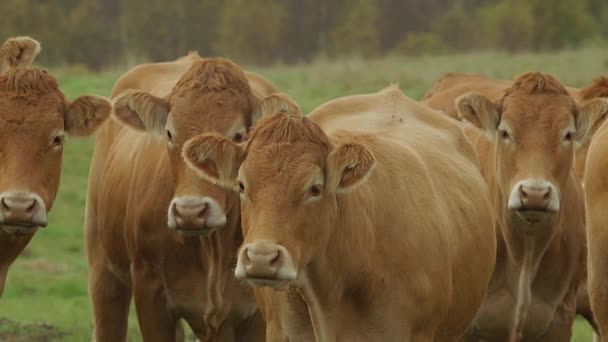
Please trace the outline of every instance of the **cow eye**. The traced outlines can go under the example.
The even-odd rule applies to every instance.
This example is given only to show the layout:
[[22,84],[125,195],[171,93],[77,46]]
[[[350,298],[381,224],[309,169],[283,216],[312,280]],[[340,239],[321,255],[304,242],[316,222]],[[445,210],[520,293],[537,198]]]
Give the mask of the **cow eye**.
[[564,141],[568,142],[572,141],[572,132],[567,132],[565,136],[564,137]]
[[236,133],[233,138],[233,141],[237,143],[239,143],[243,141],[243,135],[240,133]]
[[168,141],[172,141],[173,139],[173,137],[170,131],[168,130],[166,130],[166,134]]
[[309,188],[309,195],[312,197],[316,197],[320,195],[321,195],[321,189],[319,185],[314,185]]
[[59,136],[55,136],[52,141],[51,144],[53,147],[57,147],[62,146],[64,142],[64,138],[66,138],[62,135],[57,135]]
[[245,187],[243,183],[240,181],[238,181],[238,188],[240,193],[243,193],[245,191]]
[[501,139],[506,140],[510,139],[510,137],[509,133],[505,130],[499,130],[499,134],[501,138]]

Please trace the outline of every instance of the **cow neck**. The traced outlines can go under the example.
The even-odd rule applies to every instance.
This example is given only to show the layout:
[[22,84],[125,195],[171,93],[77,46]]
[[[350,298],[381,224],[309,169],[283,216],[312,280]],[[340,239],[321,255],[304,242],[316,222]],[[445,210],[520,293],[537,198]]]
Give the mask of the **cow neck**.
[[[297,289],[307,306],[311,321],[317,341],[335,341],[340,332],[333,329],[342,325],[339,321],[342,317],[339,313],[343,305],[356,306],[352,301],[359,303],[374,303],[372,289],[376,288],[372,284],[380,283],[371,267],[376,241],[372,226],[364,222],[375,222],[376,208],[364,205],[371,202],[363,197],[370,192],[357,190],[337,197],[337,209],[335,224],[330,225],[334,230],[327,245],[320,252],[321,257],[315,259],[307,265],[299,280]],[[361,220],[358,215],[364,214],[369,220]],[[353,215],[353,208],[358,208],[358,213]],[[370,186],[366,183],[359,188]]]
[[206,302],[204,306],[204,321],[208,326],[207,330],[211,334],[218,331],[226,319],[229,312],[228,308],[234,305],[226,305],[226,301],[232,300],[225,295],[230,282],[236,282],[233,278],[233,268],[238,247],[243,241],[240,222],[240,208],[237,204],[229,210],[227,214],[228,221],[226,225],[207,236],[203,236],[199,237],[200,245],[199,251],[202,264],[205,271],[205,283],[199,286],[204,286]]

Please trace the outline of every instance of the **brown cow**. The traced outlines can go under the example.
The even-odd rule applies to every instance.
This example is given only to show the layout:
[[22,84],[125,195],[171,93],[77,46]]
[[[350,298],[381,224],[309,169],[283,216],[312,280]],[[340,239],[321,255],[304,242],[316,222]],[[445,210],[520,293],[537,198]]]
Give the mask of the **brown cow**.
[[[491,78],[486,76],[450,73],[441,78],[424,97],[422,102],[434,109],[441,110],[450,116],[460,120],[455,101],[458,97],[472,91],[479,93],[495,101],[499,101],[505,90],[512,86],[512,81]],[[580,103],[599,97],[608,97],[608,78],[601,77],[594,80],[592,84],[580,90],[572,87],[567,88],[570,94]],[[586,281],[582,281],[577,297],[577,314],[582,316],[597,330],[589,303]],[[575,155],[575,171],[580,180],[583,181],[587,152],[591,139],[583,144],[577,143]],[[592,127],[591,134],[592,136],[602,122],[598,122]]]
[[495,256],[495,234],[488,195],[473,149],[462,132],[453,121],[409,99],[395,86],[377,93],[340,98],[321,106],[307,118],[292,110],[294,105],[265,106],[267,116],[256,125],[247,144],[237,144],[217,134],[204,134],[186,143],[183,156],[203,177],[240,192],[244,243],[240,250],[235,275],[257,287],[270,287],[256,291],[262,296],[269,340],[366,341],[419,341],[452,340],[462,334],[473,317],[486,291]]
[[38,42],[28,37],[8,39],[0,48],[0,121],[0,295],[1,297],[9,267],[32,238],[38,228],[47,226],[47,215],[53,204],[60,180],[63,145],[65,135],[81,136],[90,134],[109,116],[111,105],[106,99],[94,96],[82,96],[71,102],[67,100],[59,88],[56,79],[45,71],[28,67],[39,52],[41,47]]
[[550,75],[534,72],[519,76],[497,102],[477,93],[464,94],[455,103],[461,115],[474,125],[464,128],[476,146],[484,175],[490,187],[497,216],[498,251],[495,271],[488,295],[467,334],[467,340],[522,340],[569,341],[575,312],[576,294],[585,272],[585,243],[584,204],[581,184],[574,173],[573,162],[574,146],[576,142],[584,143],[590,133],[590,129],[599,117],[595,101],[580,106],[560,82]]
[[608,114],[608,78],[596,79],[597,91],[589,91],[586,95],[591,97],[598,96],[604,98],[597,104],[603,115],[603,121],[595,134],[589,147],[585,175],[586,215],[588,227],[588,286],[591,305],[603,341],[608,341],[608,257],[606,253],[606,242],[608,242],[608,215],[606,215],[606,206],[608,202],[608,186],[606,174],[608,163],[606,156],[608,149],[608,121],[604,119]]
[[99,132],[90,174],[86,221],[86,232],[90,273],[90,294],[93,301],[96,341],[125,341],[129,304],[133,295],[143,339],[147,341],[171,341],[182,333],[179,320],[184,318],[201,341],[249,340],[263,339],[264,325],[255,303],[251,289],[234,279],[232,270],[236,261],[236,252],[242,241],[238,196],[201,179],[182,161],[181,150],[184,142],[195,134],[206,132],[216,132],[236,141],[243,141],[257,117],[257,106],[261,98],[276,90],[271,84],[260,76],[242,71],[237,65],[223,58],[202,59],[196,52],[172,62],[141,65],[129,71],[118,80],[113,89],[114,118]]

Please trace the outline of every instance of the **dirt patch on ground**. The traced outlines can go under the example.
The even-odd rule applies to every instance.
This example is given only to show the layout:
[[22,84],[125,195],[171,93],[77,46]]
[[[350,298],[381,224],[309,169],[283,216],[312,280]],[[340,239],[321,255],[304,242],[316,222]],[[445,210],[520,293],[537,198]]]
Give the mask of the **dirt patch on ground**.
[[56,327],[44,322],[38,323],[21,323],[2,318],[0,318],[0,341],[5,342],[44,342],[59,341],[67,335],[61,331]]

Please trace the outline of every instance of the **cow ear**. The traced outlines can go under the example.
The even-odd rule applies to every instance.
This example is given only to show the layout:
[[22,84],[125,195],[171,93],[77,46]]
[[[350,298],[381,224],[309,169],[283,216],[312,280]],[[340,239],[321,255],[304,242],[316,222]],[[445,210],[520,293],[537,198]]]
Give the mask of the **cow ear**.
[[369,149],[362,145],[356,142],[347,142],[339,145],[329,154],[328,159],[327,182],[327,191],[340,193],[347,192],[355,188],[364,182],[371,173],[376,163],[375,157]]
[[29,37],[17,37],[6,40],[0,47],[0,73],[11,67],[26,67],[32,64],[36,56],[40,53],[41,49],[39,42]]
[[295,115],[301,115],[301,111],[299,106],[287,95],[282,93],[275,93],[268,96],[257,104],[253,112],[252,117],[252,127],[261,118],[265,116],[280,113]]
[[596,130],[597,130],[608,114],[608,98],[596,98],[583,103],[576,118],[576,132],[575,137],[581,144],[585,144],[592,137]]
[[164,134],[166,122],[169,112],[169,105],[166,100],[159,98],[142,91],[136,90],[128,90],[121,93],[113,100],[114,116],[118,121],[137,130],[146,131],[150,131],[159,134]]
[[105,97],[88,95],[79,97],[67,105],[64,114],[65,129],[68,134],[74,136],[86,136],[90,135],[109,117],[111,110],[111,103]]
[[486,131],[489,135],[493,136],[495,134],[500,118],[498,106],[484,96],[476,93],[467,93],[456,99],[456,107],[461,117],[470,122],[477,127]]
[[182,156],[187,164],[203,178],[213,183],[235,191],[235,182],[239,168],[245,157],[244,146],[236,144],[222,135],[217,133],[204,133],[190,139],[183,145]]

